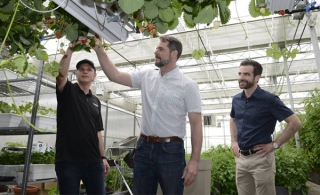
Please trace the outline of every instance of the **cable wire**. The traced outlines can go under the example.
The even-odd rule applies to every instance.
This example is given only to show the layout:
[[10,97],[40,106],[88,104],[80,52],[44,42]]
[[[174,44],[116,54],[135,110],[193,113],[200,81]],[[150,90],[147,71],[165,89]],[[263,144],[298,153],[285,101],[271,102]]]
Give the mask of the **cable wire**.
[[57,5],[59,6],[51,10],[43,11],[37,10],[32,8],[27,5],[22,1],[19,2],[22,4],[29,9],[36,12],[41,13],[49,13],[56,10],[61,7],[64,2],[69,0],[63,0],[63,2],[59,5]]

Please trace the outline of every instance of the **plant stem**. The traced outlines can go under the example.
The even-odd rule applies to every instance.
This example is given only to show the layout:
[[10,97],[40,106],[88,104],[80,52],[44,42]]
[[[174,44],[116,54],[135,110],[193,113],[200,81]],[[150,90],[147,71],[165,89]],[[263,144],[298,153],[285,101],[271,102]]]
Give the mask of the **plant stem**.
[[264,23],[266,27],[267,31],[269,35],[272,40],[272,43],[274,43],[274,41],[273,37],[272,37],[267,25],[264,17],[262,15]]
[[[200,37],[199,30],[200,29],[196,28],[198,36],[198,50],[200,50]],[[199,25],[198,26],[199,28]]]
[[9,26],[5,36],[3,40],[2,39],[2,43],[0,47],[0,53],[2,50],[4,45],[9,33],[14,20],[17,12],[20,1],[21,0],[18,0],[14,13],[12,17],[12,19]]
[[245,39],[249,38],[248,37],[247,33],[242,23],[238,13],[237,7],[237,3],[236,2],[238,1],[235,1],[235,7],[237,16],[242,28],[243,28],[243,30],[245,34]]
[[31,126],[31,127],[40,132],[44,132],[44,131],[38,128],[29,121],[28,120],[21,112],[17,106],[13,96],[11,88],[9,82],[8,78],[4,69],[3,67],[2,70],[6,79],[6,83],[8,88],[9,93],[13,103],[13,106],[18,115],[20,115],[25,122]]
[[284,36],[285,48],[286,46],[286,31],[284,18],[282,15],[283,23]]

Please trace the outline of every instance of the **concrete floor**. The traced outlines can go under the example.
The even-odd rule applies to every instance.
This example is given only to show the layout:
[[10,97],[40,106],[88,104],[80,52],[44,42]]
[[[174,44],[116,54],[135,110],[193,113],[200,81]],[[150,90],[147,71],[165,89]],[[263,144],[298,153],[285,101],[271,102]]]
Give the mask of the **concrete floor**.
[[309,188],[308,195],[320,195],[320,185],[318,185],[309,181],[307,181],[307,185]]

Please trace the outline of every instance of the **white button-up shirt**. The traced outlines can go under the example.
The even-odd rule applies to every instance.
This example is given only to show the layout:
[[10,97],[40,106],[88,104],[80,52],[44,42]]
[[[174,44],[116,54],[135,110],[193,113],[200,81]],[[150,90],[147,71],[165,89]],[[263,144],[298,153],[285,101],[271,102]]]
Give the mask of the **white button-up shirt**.
[[186,113],[193,112],[201,113],[201,100],[199,90],[197,83],[181,73],[178,67],[163,76],[161,76],[160,70],[155,70],[151,69],[143,71],[137,71],[130,74],[133,88],[141,88],[142,104],[142,116],[141,133],[150,136],[166,137],[175,136],[182,138],[186,135]]

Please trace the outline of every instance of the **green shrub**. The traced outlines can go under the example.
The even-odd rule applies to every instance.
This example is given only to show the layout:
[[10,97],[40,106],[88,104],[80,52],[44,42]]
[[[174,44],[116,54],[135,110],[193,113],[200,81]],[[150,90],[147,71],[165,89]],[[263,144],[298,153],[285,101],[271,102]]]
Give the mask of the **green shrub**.
[[[0,158],[0,164],[3,165],[19,165],[24,164],[25,161],[26,151],[18,151],[20,152],[12,151],[7,151],[4,147],[1,151]],[[55,153],[52,151],[45,151],[44,153],[42,152],[31,152],[31,158],[30,163],[33,164],[54,164],[55,160]]]
[[305,152],[309,157],[311,160],[313,165],[313,169],[312,172],[316,173],[320,173],[320,117],[320,93],[318,89],[316,89],[310,94],[311,96],[309,97],[304,99],[303,103],[304,105],[304,113],[299,114],[299,117],[302,123],[302,128],[298,131],[300,136],[301,148],[305,150]]
[[211,182],[211,193],[219,194],[220,193],[216,187],[215,188],[215,184],[220,184],[221,186],[221,195],[236,195],[237,193],[236,183],[235,178],[235,158],[232,152],[230,147],[228,146],[226,146],[220,145],[216,147],[212,147],[207,151],[202,153],[201,158],[210,158],[212,159]]
[[296,190],[300,190],[304,195],[307,194],[307,188],[306,183],[309,177],[308,174],[311,168],[311,161],[302,149],[287,146],[284,148],[278,149],[275,154],[276,162],[276,171],[275,182],[276,186],[283,186],[287,188],[291,192]]

